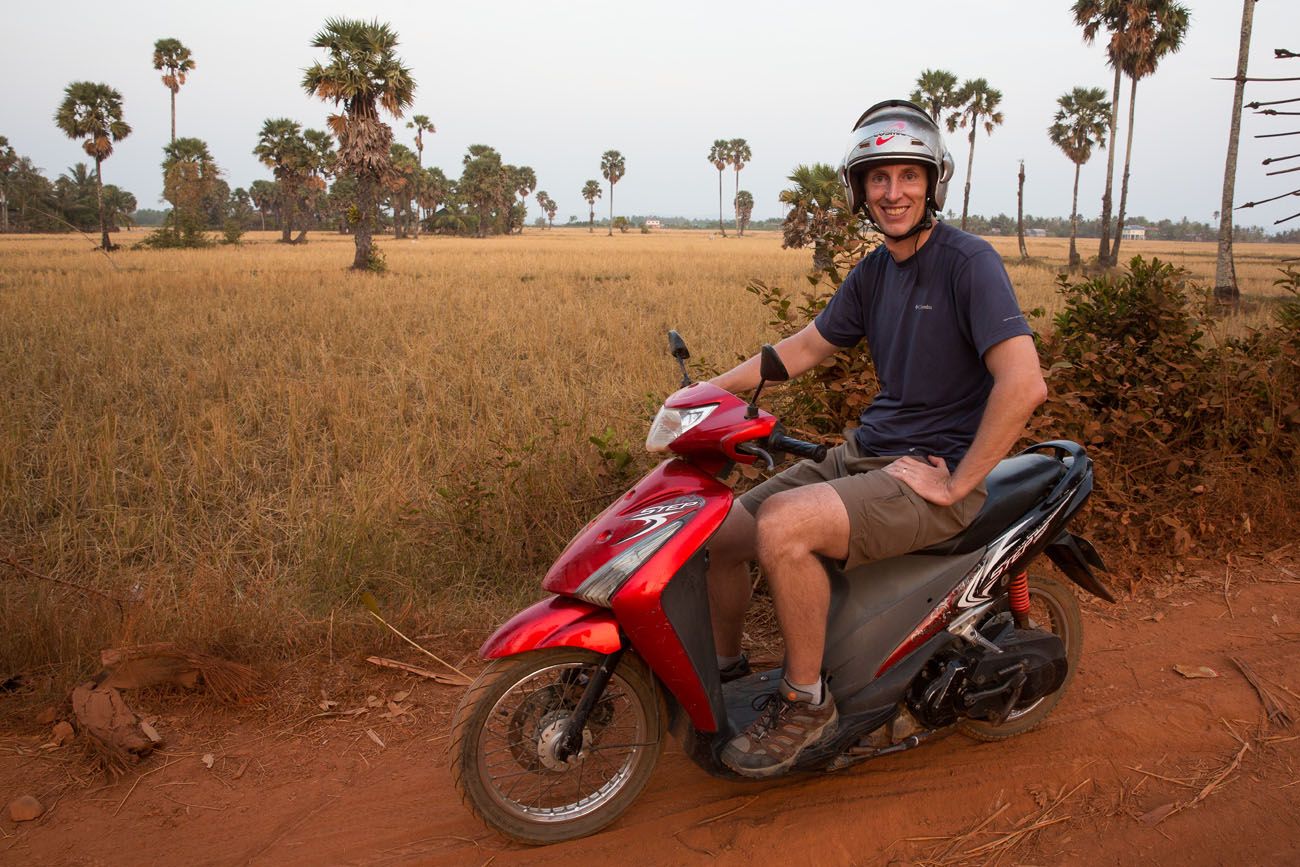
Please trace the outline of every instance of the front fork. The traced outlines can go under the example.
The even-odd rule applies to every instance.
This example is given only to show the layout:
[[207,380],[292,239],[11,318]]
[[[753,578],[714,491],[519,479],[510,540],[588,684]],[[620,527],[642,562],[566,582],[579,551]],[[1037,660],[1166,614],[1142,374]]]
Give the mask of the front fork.
[[592,674],[573,713],[569,718],[563,735],[556,746],[555,753],[558,760],[564,762],[581,750],[583,743],[583,733],[590,714],[602,697],[612,675],[625,651],[625,647],[621,647],[604,656]]

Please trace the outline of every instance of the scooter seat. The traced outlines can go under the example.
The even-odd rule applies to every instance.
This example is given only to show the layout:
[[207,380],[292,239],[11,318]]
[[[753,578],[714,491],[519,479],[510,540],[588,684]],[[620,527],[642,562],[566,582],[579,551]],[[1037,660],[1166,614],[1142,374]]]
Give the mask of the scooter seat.
[[1045,454],[1023,454],[1001,461],[986,478],[988,497],[974,521],[962,532],[951,538],[913,553],[935,555],[954,555],[968,553],[986,545],[995,538],[1045,496],[1066,471],[1065,464]]

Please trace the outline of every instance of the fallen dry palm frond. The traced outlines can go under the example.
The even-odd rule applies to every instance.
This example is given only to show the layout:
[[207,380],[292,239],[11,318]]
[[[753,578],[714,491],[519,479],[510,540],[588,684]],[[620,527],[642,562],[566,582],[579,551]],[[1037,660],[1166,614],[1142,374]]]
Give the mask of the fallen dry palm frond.
[[1294,718],[1285,701],[1273,693],[1268,686],[1253,670],[1246,662],[1236,657],[1229,657],[1255,690],[1264,706],[1269,721],[1284,727],[1288,727],[1294,722]]
[[1175,814],[1196,805],[1212,794],[1238,769],[1245,754],[1251,747],[1249,742],[1242,742],[1240,749],[1224,768],[1202,787],[1195,797],[1187,801],[1172,802],[1161,805],[1140,816],[1138,820],[1153,827]]
[[[944,839],[944,843],[916,862],[923,867],[947,867],[975,862],[986,863],[994,861],[1030,840],[1042,829],[1074,819],[1071,814],[1058,814],[1058,810],[1083,787],[1093,781],[1088,778],[1066,791],[1065,787],[1045,806],[1020,818],[1009,828],[998,830],[985,828],[1007,808],[1004,802],[973,828],[956,836]],[[966,848],[966,844],[975,842],[976,836],[992,835],[994,839]]]
[[262,692],[263,686],[255,670],[248,666],[208,654],[182,650],[169,643],[157,643],[101,651],[101,664],[104,670],[98,679],[101,685],[119,689],[130,689],[158,685],[173,685],[192,690],[202,683],[220,701],[230,704],[246,702],[255,698]]
[[369,656],[366,661],[376,666],[401,670],[442,684],[464,686],[473,682],[465,675],[452,676],[440,674],[429,670],[388,658],[375,656]]

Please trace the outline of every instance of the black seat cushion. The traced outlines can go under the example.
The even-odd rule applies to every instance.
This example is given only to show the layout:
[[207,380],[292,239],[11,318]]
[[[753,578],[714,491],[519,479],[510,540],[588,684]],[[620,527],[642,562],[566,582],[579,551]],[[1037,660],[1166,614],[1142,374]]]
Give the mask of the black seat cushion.
[[988,497],[977,517],[963,532],[947,540],[915,552],[919,554],[950,555],[967,553],[988,544],[1047,494],[1067,469],[1062,462],[1045,454],[1023,454],[1002,461],[991,471],[986,480]]

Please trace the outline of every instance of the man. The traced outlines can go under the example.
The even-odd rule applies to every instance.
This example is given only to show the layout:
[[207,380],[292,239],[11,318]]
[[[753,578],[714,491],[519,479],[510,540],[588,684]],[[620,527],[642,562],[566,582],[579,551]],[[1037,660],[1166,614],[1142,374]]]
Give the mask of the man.
[[[725,747],[721,758],[733,771],[758,778],[787,771],[802,749],[832,734],[837,720],[834,700],[820,674],[831,588],[819,556],[844,562],[846,569],[920,549],[956,535],[973,521],[985,499],[984,478],[1021,435],[1030,414],[1047,397],[1034,344],[999,256],[985,241],[933,220],[943,205],[953,165],[936,124],[910,101],[890,100],[869,108],[856,123],[840,170],[851,212],[862,212],[885,241],[855,267],[815,321],[776,347],[793,377],[865,337],[880,381],[880,391],[861,415],[859,427],[821,462],[804,461],[740,497],[711,545],[709,590],[719,665],[725,681],[745,675],[750,667],[740,648],[743,617],[750,599],[749,562],[756,557],[768,581],[786,646],[785,677],[756,720]],[[741,393],[758,385],[758,356],[712,380],[723,389]]]

